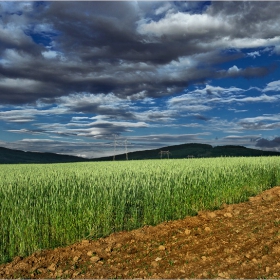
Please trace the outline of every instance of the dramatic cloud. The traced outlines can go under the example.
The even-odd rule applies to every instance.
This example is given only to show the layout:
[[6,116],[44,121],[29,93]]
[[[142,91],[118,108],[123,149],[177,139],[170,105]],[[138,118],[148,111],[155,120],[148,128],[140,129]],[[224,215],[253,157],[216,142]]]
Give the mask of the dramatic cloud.
[[[280,41],[278,20],[279,4],[274,4],[272,14],[268,12],[272,7],[270,2],[250,3],[217,3],[201,8],[204,13],[195,13],[200,5],[196,3],[188,6],[190,12],[184,12],[187,6],[165,3],[143,4],[139,2],[60,2],[1,4],[2,16],[0,22],[1,53],[0,68],[0,96],[3,103],[17,104],[30,103],[42,98],[65,96],[75,93],[86,92],[94,94],[104,94],[113,93],[122,99],[142,92],[144,97],[159,97],[179,92],[192,83],[213,77],[240,76],[252,77],[266,75],[270,69],[265,67],[251,67],[239,70],[238,66],[233,66],[226,71],[214,70],[208,61],[212,60],[212,65],[228,60],[235,60],[238,56],[223,56],[220,51],[229,48],[244,48],[278,46]],[[258,21],[254,20],[260,9],[265,12]]]
[[261,135],[259,134],[254,134],[248,135],[248,134],[246,135],[230,135],[225,137],[221,140],[223,143],[225,145],[234,143],[234,145],[247,146],[251,147],[252,148],[256,148],[256,146],[254,146],[257,140],[258,141],[261,137]]
[[276,115],[267,115],[251,118],[246,118],[242,119],[239,121],[239,125],[244,129],[247,130],[260,130],[258,131],[265,130],[272,130],[279,129],[280,127],[280,115],[278,114],[274,114]]
[[280,149],[280,137],[277,137],[272,140],[263,139],[263,138],[257,140],[256,144],[256,148],[257,147],[264,149],[273,149],[277,151],[279,151]]
[[197,89],[188,93],[175,97],[170,98],[168,101],[169,108],[170,108],[182,111],[204,111],[211,110],[225,103],[229,104],[230,103],[234,104],[234,103],[238,102],[239,104],[244,103],[255,103],[260,102],[271,103],[280,101],[280,95],[276,95],[270,96],[263,94],[256,96],[245,96],[244,93],[249,90],[233,87],[227,88],[215,87],[208,85],[206,87]]
[[260,1],[215,1],[211,2],[155,1],[79,1],[11,2],[0,2],[0,111],[1,141],[7,146],[12,143],[30,148],[43,149],[44,143],[53,151],[92,156],[94,152],[85,152],[91,144],[100,155],[103,144],[105,154],[109,154],[110,144],[116,136],[134,143],[133,149],[155,147],[169,143],[178,143],[191,141],[218,144],[234,141],[234,137],[249,146],[253,144],[246,135],[255,135],[266,140],[279,135],[280,121],[278,116],[280,96],[279,65],[280,43],[280,2]]

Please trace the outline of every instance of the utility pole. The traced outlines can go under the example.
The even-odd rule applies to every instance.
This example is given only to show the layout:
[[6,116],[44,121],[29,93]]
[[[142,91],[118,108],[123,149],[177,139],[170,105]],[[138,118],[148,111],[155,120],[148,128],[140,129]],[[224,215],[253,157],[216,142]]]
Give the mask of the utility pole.
[[171,155],[171,151],[170,153],[168,149],[168,151],[162,151],[162,149],[159,153],[160,155],[161,160],[162,159],[162,155],[167,155],[167,156],[169,160],[169,155]]
[[125,153],[126,155],[126,160],[128,160],[128,152],[127,145],[131,143],[126,142],[128,141],[127,140],[126,138],[123,143],[122,141],[117,142],[117,135],[115,134],[113,134],[114,138],[114,150],[113,161],[115,161],[116,153],[116,149],[117,145],[121,145],[122,146],[124,142]]

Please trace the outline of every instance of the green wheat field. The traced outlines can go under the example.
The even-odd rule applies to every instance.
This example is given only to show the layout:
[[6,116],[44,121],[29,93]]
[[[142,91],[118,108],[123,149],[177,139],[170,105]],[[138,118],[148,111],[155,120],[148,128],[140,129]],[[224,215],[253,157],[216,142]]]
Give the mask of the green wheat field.
[[212,210],[217,209],[224,203],[239,203],[267,189],[280,184],[280,157],[250,157],[222,158],[192,159],[175,159],[78,163],[56,164],[0,165],[0,264],[9,261],[16,255],[27,256],[38,250],[57,247],[71,244],[84,238],[96,238],[106,236],[113,232],[138,228],[147,225],[155,225],[165,221],[183,218],[188,215],[196,215],[198,211],[207,209]]

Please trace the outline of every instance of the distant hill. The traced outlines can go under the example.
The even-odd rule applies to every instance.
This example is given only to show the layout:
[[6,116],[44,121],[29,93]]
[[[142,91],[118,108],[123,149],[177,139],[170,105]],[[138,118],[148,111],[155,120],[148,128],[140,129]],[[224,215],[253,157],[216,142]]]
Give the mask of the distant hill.
[[[170,153],[169,158],[187,158],[192,157],[196,158],[219,157],[223,156],[226,157],[237,157],[241,156],[245,157],[250,156],[279,156],[280,152],[274,152],[252,149],[241,146],[227,145],[229,146],[219,146],[213,147],[207,144],[200,144],[192,143],[190,144],[185,144],[169,146],[158,149],[139,151],[128,153],[128,159],[131,160],[156,159],[160,159],[160,151],[169,151]],[[98,161],[112,161],[113,156],[89,159],[73,156],[56,154],[54,153],[27,152],[0,147],[0,164],[34,163],[60,163],[75,162]],[[115,160],[126,160],[126,154],[115,155]],[[167,158],[167,155],[162,155],[162,158]]]
[[88,161],[88,159],[86,159],[74,156],[56,154],[54,153],[47,153],[31,152],[27,152],[0,147],[0,164],[7,164],[28,163],[58,163],[77,162]]
[[[223,156],[226,157],[235,157],[262,156],[279,156],[280,154],[279,152],[265,151],[254,149],[247,148],[242,146],[237,146],[231,145],[211,147],[213,146],[206,144],[189,143],[191,144],[185,144],[169,146],[158,149],[140,151],[132,152],[128,153],[128,160],[153,159],[160,159],[160,151],[168,151],[171,153],[168,158],[189,158],[193,157],[196,158],[219,157]],[[115,160],[126,160],[126,154],[115,155]],[[108,157],[103,157],[93,160],[101,161],[112,160],[112,156]],[[162,155],[162,158],[167,158],[167,155]]]

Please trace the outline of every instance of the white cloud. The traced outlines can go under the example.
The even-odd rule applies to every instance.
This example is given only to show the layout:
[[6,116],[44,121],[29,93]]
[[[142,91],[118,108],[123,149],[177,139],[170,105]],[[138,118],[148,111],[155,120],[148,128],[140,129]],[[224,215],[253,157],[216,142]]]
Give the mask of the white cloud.
[[72,117],[72,119],[71,120],[75,122],[79,122],[82,121],[87,120],[90,118],[86,117]]
[[14,65],[12,64],[20,65],[29,63],[30,59],[33,57],[29,56],[31,55],[25,54],[20,53],[14,49],[7,49],[3,52],[2,57],[6,62],[7,66]]
[[241,122],[260,123],[258,122],[269,121],[280,121],[280,114],[275,114],[273,115],[265,115],[256,117],[246,118],[240,119]]
[[201,112],[208,111],[214,108],[206,105],[201,105],[203,104],[199,105],[200,104],[194,105],[184,105],[178,104],[176,105],[171,108],[176,109],[177,109],[181,111],[182,112],[187,112],[185,113],[192,112]]
[[47,32],[45,33],[50,32],[54,32],[54,28],[52,24],[48,23],[37,23],[34,27],[33,31],[36,33]]
[[129,101],[122,99],[111,93],[106,95],[107,94],[96,94],[82,93],[78,93],[76,94],[72,94],[70,95],[57,98],[57,102],[66,107],[75,107],[80,104],[88,104],[86,105],[92,104],[96,104],[104,106],[113,107],[119,106],[123,104],[127,104],[130,102]]
[[260,56],[260,52],[259,51],[255,51],[253,52],[247,53],[247,56],[254,58],[257,58],[255,57]]
[[269,115],[265,115],[254,117],[248,118],[244,118],[239,120],[238,123],[244,130],[272,130],[279,129],[280,127],[280,114],[273,114]]
[[27,93],[28,91],[33,92],[33,89],[40,86],[42,84],[38,81],[28,79],[16,78],[15,79],[11,78],[0,78],[0,86],[2,87],[9,88],[17,90],[24,88],[24,89]]
[[255,144],[257,140],[261,137],[261,134],[247,134],[243,135],[229,135],[222,138],[221,139],[221,144],[226,145],[239,145],[255,149]]
[[228,73],[233,74],[237,73],[242,69],[239,68],[235,65],[233,66],[228,69]]
[[40,143],[45,142],[51,143],[56,142],[55,140],[47,139],[37,139],[31,138],[33,139],[29,138],[25,138],[19,141],[20,142],[36,143]]
[[280,91],[280,80],[276,80],[278,81],[275,81],[268,83],[266,87],[263,89],[263,92],[272,91]]
[[[143,19],[138,22],[138,32],[144,35],[148,35],[150,40],[162,38],[179,38],[186,40],[186,44],[191,43],[195,45],[197,49],[202,48],[208,51],[220,49],[235,48],[235,49],[267,47],[276,46],[274,52],[279,53],[280,37],[278,32],[279,28],[279,23],[273,17],[269,20],[263,22],[259,21],[254,21],[248,29],[248,31],[244,30],[241,22],[246,20],[248,11],[242,12],[240,9],[237,13],[230,16],[222,10],[211,14],[211,7],[202,14],[196,14],[177,12],[171,9],[164,17],[157,21],[145,20]],[[261,55],[259,51],[254,51],[247,54],[249,56],[254,58]],[[157,10],[161,13],[166,10],[162,7]],[[266,36],[267,31],[274,35]],[[256,12],[255,9],[252,13]]]
[[61,54],[56,51],[49,50],[47,51],[43,51],[42,54],[46,59],[54,59],[60,56]]
[[[278,45],[280,42],[280,36],[276,36],[273,38],[269,38],[265,39],[261,38],[250,38],[249,36],[241,39],[239,38],[234,39],[231,41],[232,45],[230,45],[234,48],[250,48],[267,47],[275,45]],[[228,41],[226,45],[227,45],[231,42]]]
[[261,134],[256,135],[254,134],[252,135],[241,135],[243,136],[237,135],[229,135],[225,137],[224,138],[224,139],[233,140],[246,140],[250,139],[250,141],[253,140],[255,140],[261,137]]
[[197,93],[206,95],[209,94],[217,96],[226,95],[231,95],[237,93],[241,93],[245,91],[244,89],[239,88],[232,86],[228,88],[224,88],[219,86],[212,86],[207,84],[204,88],[200,89],[199,88],[191,92],[193,93]]
[[38,116],[43,116],[58,115],[66,113],[66,109],[54,107],[49,109],[44,110],[40,110],[33,108],[26,108],[22,107],[22,109],[11,110],[5,111],[0,112],[0,120],[3,120],[7,122],[30,122],[35,120],[37,115]]
[[239,99],[235,98],[234,101],[243,102],[266,102],[270,103],[275,102],[279,102],[280,100],[280,95],[269,96],[265,94],[260,95],[262,96],[251,96]]
[[216,86],[207,85],[203,88],[198,88],[185,94],[178,96],[170,98],[167,102],[167,104],[170,109],[188,112],[188,111],[193,112],[206,111],[210,110],[214,108],[215,104],[220,104],[237,100],[240,100],[240,95],[238,95],[246,90],[240,88],[234,87],[225,88]]
[[137,120],[148,122],[153,122],[151,123],[157,122],[161,122],[161,123],[174,121],[177,115],[177,111],[175,110],[167,110],[160,108],[154,108],[156,109],[145,110],[141,112],[137,112],[136,117],[137,115]]
[[26,2],[16,1],[16,3],[11,1],[6,1],[8,2],[3,1],[2,3],[1,1],[1,8],[2,8],[4,12],[13,14],[14,13],[16,14],[17,12],[21,11],[29,11],[29,12],[33,10],[33,7],[32,2]]
[[168,2],[166,3],[164,3],[164,5],[156,9],[155,14],[156,15],[160,15],[164,13],[170,9],[171,8],[171,4]]
[[177,13],[167,14],[165,18],[162,19],[157,22],[153,21],[148,23],[143,23],[138,26],[138,32],[142,34],[153,34],[159,37],[163,35],[180,36],[185,36],[197,34],[198,35],[206,34],[209,32],[216,30],[230,30],[232,27],[226,22],[222,19],[217,16],[213,17],[209,15],[205,14],[190,14],[179,12]]
[[275,54],[279,55],[280,53],[280,44],[279,44],[277,45],[276,45],[273,51]]

